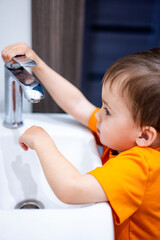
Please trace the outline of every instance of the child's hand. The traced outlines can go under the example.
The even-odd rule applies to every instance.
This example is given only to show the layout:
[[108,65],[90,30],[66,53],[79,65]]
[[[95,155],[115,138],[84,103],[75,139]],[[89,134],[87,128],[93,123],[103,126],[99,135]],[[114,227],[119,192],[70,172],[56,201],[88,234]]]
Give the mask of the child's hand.
[[23,43],[15,43],[17,44],[10,45],[3,49],[1,54],[4,62],[10,62],[14,56],[15,57],[17,55],[24,55],[35,61],[37,64],[38,66],[40,59],[38,56],[27,44]]
[[34,126],[32,126],[32,127],[28,129],[24,132],[19,139],[19,143],[22,148],[26,151],[29,149],[27,148],[31,148],[32,150],[36,150],[36,145],[41,146],[41,144],[43,145],[49,137],[49,136],[45,130],[40,127]]

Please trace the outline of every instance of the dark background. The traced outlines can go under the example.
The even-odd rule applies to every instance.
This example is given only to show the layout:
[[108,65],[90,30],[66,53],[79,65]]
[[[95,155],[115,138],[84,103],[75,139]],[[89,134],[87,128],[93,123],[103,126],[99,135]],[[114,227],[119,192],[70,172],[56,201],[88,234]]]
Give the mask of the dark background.
[[87,0],[86,3],[85,22],[84,39],[83,61],[81,89],[88,99],[96,105],[100,107],[101,105],[101,81],[104,74],[109,65],[117,59],[123,56],[133,52],[149,49],[158,46],[160,42],[160,2],[156,0]]

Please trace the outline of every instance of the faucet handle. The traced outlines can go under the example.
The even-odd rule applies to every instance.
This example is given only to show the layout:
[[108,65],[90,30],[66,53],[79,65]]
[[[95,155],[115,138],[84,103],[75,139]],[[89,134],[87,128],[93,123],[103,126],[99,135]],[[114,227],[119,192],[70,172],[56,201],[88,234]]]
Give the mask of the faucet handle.
[[35,64],[37,63],[33,60],[24,55],[18,55],[12,58],[12,59],[22,67],[29,67],[37,65]]

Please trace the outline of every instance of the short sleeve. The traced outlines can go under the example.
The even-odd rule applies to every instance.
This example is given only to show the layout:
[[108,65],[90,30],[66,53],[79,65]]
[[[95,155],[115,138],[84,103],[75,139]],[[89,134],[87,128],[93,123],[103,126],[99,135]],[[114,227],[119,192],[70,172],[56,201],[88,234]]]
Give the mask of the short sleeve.
[[102,167],[99,167],[88,173],[95,177],[101,185],[105,193],[116,216],[115,218],[116,224],[120,224],[130,217],[139,207],[142,203],[149,175],[149,167],[144,155],[137,151],[138,147],[135,147],[130,150],[121,153],[117,156],[108,160]]

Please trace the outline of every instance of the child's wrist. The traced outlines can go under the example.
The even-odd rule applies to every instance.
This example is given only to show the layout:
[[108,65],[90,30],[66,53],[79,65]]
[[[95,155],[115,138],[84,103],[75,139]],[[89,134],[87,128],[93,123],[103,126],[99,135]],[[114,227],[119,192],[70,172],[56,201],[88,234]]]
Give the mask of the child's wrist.
[[32,67],[33,72],[36,74],[37,74],[44,71],[45,65],[46,65],[44,61],[37,56],[37,59],[35,59],[36,65]]
[[34,150],[37,151],[43,150],[44,151],[49,148],[50,148],[51,145],[53,145],[53,141],[50,136],[49,136],[47,132],[44,131],[41,136],[42,137],[38,137],[34,139]]

